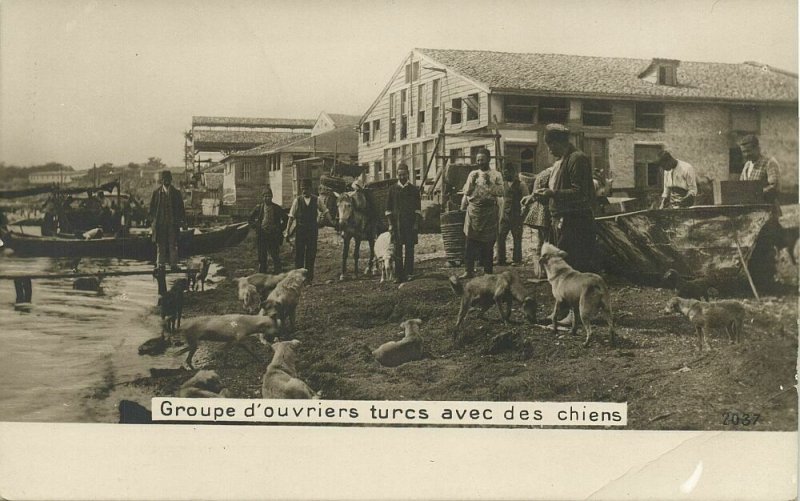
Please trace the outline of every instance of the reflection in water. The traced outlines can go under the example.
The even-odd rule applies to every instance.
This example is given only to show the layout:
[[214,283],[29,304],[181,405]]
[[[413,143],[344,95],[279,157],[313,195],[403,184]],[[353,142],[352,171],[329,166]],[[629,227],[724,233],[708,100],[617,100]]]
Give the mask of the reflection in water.
[[[12,281],[0,281],[0,379],[0,421],[116,422],[118,401],[123,397],[149,405],[149,395],[136,394],[136,390],[118,385],[149,373],[149,368],[172,368],[180,366],[180,360],[168,354],[156,357],[138,356],[138,345],[160,333],[157,319],[153,313],[157,295],[157,285],[150,275],[104,278],[99,292],[73,290],[71,279],[45,279],[33,280],[33,303],[16,305]],[[83,259],[77,264],[74,259],[24,258],[0,258],[0,269],[4,273],[65,273],[78,266],[81,272],[151,269],[146,263],[113,259]]]

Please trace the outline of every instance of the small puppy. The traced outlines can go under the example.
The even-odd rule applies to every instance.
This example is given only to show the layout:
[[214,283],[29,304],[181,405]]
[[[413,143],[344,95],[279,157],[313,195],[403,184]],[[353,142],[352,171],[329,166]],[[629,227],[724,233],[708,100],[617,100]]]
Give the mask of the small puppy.
[[395,367],[407,362],[421,359],[424,357],[423,348],[423,341],[420,331],[421,319],[411,319],[403,322],[399,325],[404,329],[404,337],[398,341],[390,341],[383,344],[371,352],[377,361],[383,365],[389,367]]
[[188,290],[196,291],[199,283],[202,292],[204,290],[205,280],[207,278],[211,262],[209,258],[205,257],[194,257],[187,264],[186,272],[187,286]]
[[186,365],[193,370],[192,359],[198,347],[198,341],[226,342],[226,349],[234,345],[239,346],[257,360],[259,360],[255,353],[242,342],[248,337],[257,333],[262,344],[268,344],[267,337],[273,337],[278,333],[280,324],[268,316],[233,314],[215,316],[203,316],[191,318],[185,322],[182,332],[187,344],[178,354],[187,352]]
[[302,268],[291,271],[287,273],[285,278],[279,282],[269,294],[262,306],[260,314],[268,316],[279,322],[282,326],[284,332],[292,332],[296,329],[295,316],[303,285],[306,279],[307,270]]
[[215,371],[209,370],[201,370],[180,386],[178,393],[178,397],[191,398],[224,398],[228,397],[228,392],[222,385],[219,376]]
[[[527,320],[533,324],[536,320],[536,302],[534,297],[527,294],[522,282],[516,273],[509,270],[499,274],[487,274],[472,279],[463,286],[456,277],[451,276],[449,280],[451,288],[455,294],[463,297],[457,319],[456,327],[460,326],[472,306],[480,308],[480,317],[493,305],[497,306],[504,324],[509,323],[513,299],[522,304],[522,309]],[[503,303],[507,305],[504,313]],[[456,331],[454,337],[458,336]]]
[[552,326],[553,332],[557,333],[557,323],[558,311],[563,304],[567,306],[573,311],[573,322],[570,333],[574,335],[577,331],[577,324],[578,314],[587,334],[583,347],[588,346],[592,335],[592,329],[590,321],[595,315],[600,314],[607,320],[609,328],[612,347],[616,344],[615,333],[613,324],[609,290],[603,278],[597,274],[580,272],[572,268],[564,259],[568,254],[551,244],[546,243],[542,246],[540,261],[546,272],[555,301]]
[[167,292],[163,296],[159,297],[158,304],[162,321],[162,328],[161,335],[163,339],[165,330],[172,334],[180,327],[184,297],[184,292],[187,288],[187,279],[181,278],[175,281]]
[[741,341],[745,313],[745,309],[739,302],[731,300],[711,302],[703,302],[693,299],[686,299],[673,296],[664,311],[665,313],[678,312],[686,316],[693,325],[698,336],[698,347],[701,351],[705,349],[711,350],[706,335],[709,331],[724,329],[731,343],[737,343]]
[[96,277],[79,277],[74,280],[72,285],[74,290],[91,291],[96,292],[100,290],[101,283],[104,278],[102,274],[98,273]]
[[377,265],[381,273],[380,283],[388,282],[394,280],[394,269],[395,263],[394,250],[394,246],[391,241],[391,234],[388,232],[383,232],[376,240],[374,246],[374,252],[377,259]]
[[262,398],[289,399],[319,399],[319,394],[314,392],[307,384],[297,377],[297,372],[295,366],[295,355],[294,350],[301,342],[297,340],[281,341],[272,344],[274,355],[262,379]]
[[673,269],[669,269],[662,278],[665,287],[671,289],[675,290],[678,296],[687,299],[702,299],[709,301],[711,297],[717,297],[718,291],[709,282],[707,278],[699,278],[688,280],[681,277],[677,271]]
[[260,273],[256,273],[245,277],[238,279],[238,297],[242,301],[245,311],[251,314],[255,313],[271,292],[288,274],[284,273],[276,275],[272,275]]

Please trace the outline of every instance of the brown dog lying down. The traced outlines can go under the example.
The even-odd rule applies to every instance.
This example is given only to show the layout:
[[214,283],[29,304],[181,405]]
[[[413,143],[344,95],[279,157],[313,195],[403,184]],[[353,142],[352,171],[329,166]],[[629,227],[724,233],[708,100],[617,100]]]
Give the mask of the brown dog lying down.
[[563,306],[569,307],[573,313],[572,334],[577,333],[577,320],[579,315],[582,323],[587,333],[586,339],[582,346],[589,346],[592,334],[591,319],[598,314],[602,315],[608,323],[612,347],[616,344],[608,286],[602,277],[596,274],[579,272],[571,267],[564,259],[568,254],[551,244],[547,243],[542,246],[540,261],[546,272],[548,281],[551,285],[552,293],[555,300],[552,329],[557,332],[557,318],[559,309]]
[[389,367],[395,367],[407,362],[421,359],[424,357],[423,340],[420,333],[421,319],[411,319],[403,322],[399,325],[404,329],[404,337],[398,341],[390,341],[383,344],[372,352],[377,361],[383,365]]
[[686,316],[694,326],[698,337],[698,346],[700,350],[711,349],[706,334],[711,330],[725,330],[731,342],[740,343],[745,314],[745,309],[739,302],[732,300],[709,302],[702,302],[697,300],[672,297],[664,311],[665,313],[678,312]]
[[294,348],[301,343],[297,340],[281,341],[272,344],[274,355],[262,379],[262,398],[291,399],[318,399],[319,395],[312,390],[307,384],[297,377]]
[[238,297],[242,302],[246,312],[252,314],[258,311],[262,303],[279,283],[287,277],[287,273],[272,275],[261,273],[256,273],[245,277],[238,279]]
[[234,345],[241,347],[258,361],[258,357],[242,342],[248,337],[257,333],[262,344],[268,344],[267,338],[276,336],[279,331],[280,324],[268,316],[232,314],[215,316],[202,316],[189,319],[184,322],[183,335],[188,345],[177,353],[181,354],[188,351],[186,363],[190,369],[194,369],[192,362],[193,356],[197,350],[199,341],[226,342],[226,349]]
[[300,299],[301,291],[307,275],[307,270],[303,268],[290,271],[286,275],[269,294],[262,306],[260,314],[269,316],[279,322],[283,328],[283,332],[294,332],[296,325],[295,321],[296,309]]
[[200,370],[188,380],[182,384],[178,392],[178,397],[193,398],[224,398],[228,397],[227,389],[223,388],[219,376],[215,371],[209,370]]
[[[534,323],[536,319],[536,302],[534,297],[527,294],[523,284],[517,274],[511,271],[506,271],[498,274],[486,274],[472,279],[463,286],[454,275],[449,278],[450,285],[454,293],[462,297],[462,301],[457,320],[456,327],[460,326],[471,307],[480,307],[480,317],[493,305],[497,306],[504,324],[508,324],[510,317],[513,299],[522,304],[522,309],[528,321]],[[504,302],[506,306],[505,312],[502,306]],[[458,337],[456,331],[453,337]]]

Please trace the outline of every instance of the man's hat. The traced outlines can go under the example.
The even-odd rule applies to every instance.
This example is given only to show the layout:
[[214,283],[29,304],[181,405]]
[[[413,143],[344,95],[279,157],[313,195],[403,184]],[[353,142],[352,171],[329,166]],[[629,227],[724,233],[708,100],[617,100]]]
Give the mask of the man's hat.
[[570,130],[562,124],[556,123],[546,124],[545,131],[545,141],[560,140],[569,140],[569,134]]
[[273,193],[270,186],[266,186],[262,191],[262,196],[270,195],[271,197],[273,194]]
[[747,134],[740,138],[737,142],[740,145],[750,145],[758,147],[759,145],[759,140],[757,136],[752,134]]
[[398,172],[403,171],[404,171],[407,173],[409,172],[409,168],[407,164],[403,163],[400,163],[397,169]]

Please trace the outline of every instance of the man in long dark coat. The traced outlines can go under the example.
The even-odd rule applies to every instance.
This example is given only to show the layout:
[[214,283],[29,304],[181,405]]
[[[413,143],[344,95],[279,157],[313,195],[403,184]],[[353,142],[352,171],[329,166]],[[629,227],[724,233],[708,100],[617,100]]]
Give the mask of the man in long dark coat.
[[262,193],[263,202],[255,207],[249,218],[249,225],[256,230],[259,267],[259,273],[267,273],[268,257],[272,257],[273,265],[273,273],[278,274],[282,272],[282,265],[280,257],[280,248],[283,241],[283,231],[287,222],[287,216],[283,208],[272,201],[273,193],[270,187],[266,187]]
[[172,184],[172,176],[170,171],[164,170],[161,174],[162,185],[153,192],[149,208],[149,213],[152,224],[152,238],[157,247],[157,263],[158,267],[164,267],[168,257],[172,270],[178,270],[178,238],[180,227],[185,225],[185,213],[183,200],[180,192]]
[[388,219],[389,230],[391,234],[394,247],[395,267],[395,283],[401,283],[412,279],[414,267],[414,247],[418,241],[418,227],[421,216],[421,198],[419,188],[409,182],[409,168],[405,163],[398,165],[398,183],[390,187],[385,214]]

